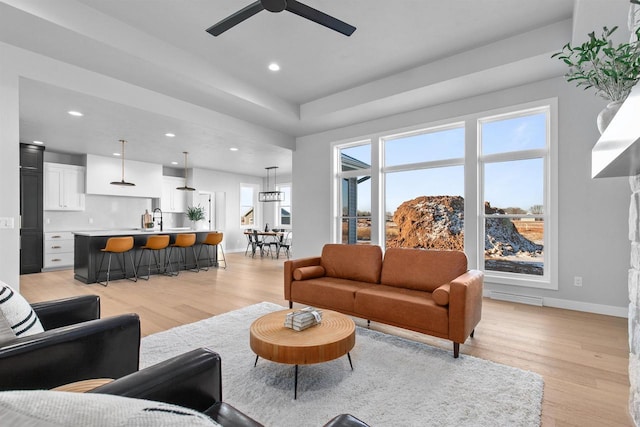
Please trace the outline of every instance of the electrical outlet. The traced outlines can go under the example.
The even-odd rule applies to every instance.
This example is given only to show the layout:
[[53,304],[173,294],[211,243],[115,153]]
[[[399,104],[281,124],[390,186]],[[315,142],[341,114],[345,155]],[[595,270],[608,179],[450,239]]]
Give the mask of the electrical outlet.
[[9,229],[13,229],[14,227],[14,218],[10,217],[4,217],[0,218],[0,228]]
[[583,285],[583,280],[581,276],[574,276],[574,286],[578,287],[582,287]]
[[89,224],[93,224],[93,218],[89,218],[88,220]]

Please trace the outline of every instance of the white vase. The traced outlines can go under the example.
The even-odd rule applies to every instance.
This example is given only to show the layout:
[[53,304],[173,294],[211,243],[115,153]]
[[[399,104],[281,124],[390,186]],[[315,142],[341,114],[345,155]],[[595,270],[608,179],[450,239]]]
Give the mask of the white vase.
[[597,127],[601,134],[603,133],[614,117],[620,108],[624,101],[616,101],[610,103],[598,114],[597,119]]

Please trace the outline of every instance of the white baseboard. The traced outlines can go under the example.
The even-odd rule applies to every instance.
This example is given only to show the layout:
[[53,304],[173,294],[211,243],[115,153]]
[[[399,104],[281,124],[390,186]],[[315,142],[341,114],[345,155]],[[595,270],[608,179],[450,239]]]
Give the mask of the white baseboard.
[[622,307],[576,301],[544,297],[544,306],[567,309],[586,312],[613,316],[617,317],[628,318],[628,307]]
[[612,316],[626,318],[628,317],[628,307],[622,307],[600,304],[546,297],[535,297],[524,295],[508,293],[498,292],[485,289],[482,295],[493,299],[533,305],[542,306],[565,309]]
[[540,297],[534,297],[521,295],[517,294],[507,293],[495,291],[489,291],[489,297],[493,299],[498,300],[513,302],[531,305],[539,306],[543,306],[543,299]]

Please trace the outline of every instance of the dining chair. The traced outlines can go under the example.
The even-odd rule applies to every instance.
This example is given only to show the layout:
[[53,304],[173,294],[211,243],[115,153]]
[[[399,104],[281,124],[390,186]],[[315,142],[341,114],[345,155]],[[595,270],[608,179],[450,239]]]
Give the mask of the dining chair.
[[280,252],[283,248],[286,250],[287,259],[291,258],[290,257],[290,253],[292,237],[292,231],[286,231],[288,232],[282,234],[280,237],[280,243],[278,249],[278,254],[277,258],[279,258]]
[[259,248],[261,257],[265,256],[264,255],[264,248],[265,244],[263,239],[260,239],[259,235],[257,230],[254,229],[252,232],[253,237],[252,256],[253,257],[255,257],[255,253],[257,248]]
[[245,231],[245,235],[247,236],[248,242],[245,252],[245,256],[246,256],[250,248],[253,248],[253,230],[252,230],[248,229],[250,230]]

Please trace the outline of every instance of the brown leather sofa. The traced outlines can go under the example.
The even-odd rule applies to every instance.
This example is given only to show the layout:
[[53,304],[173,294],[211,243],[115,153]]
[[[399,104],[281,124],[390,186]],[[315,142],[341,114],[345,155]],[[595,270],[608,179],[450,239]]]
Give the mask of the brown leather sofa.
[[478,270],[467,270],[467,257],[462,251],[452,251],[394,248],[387,249],[383,259],[381,247],[373,245],[354,245],[328,244],[323,247],[322,256],[285,261],[284,266],[284,295],[292,308],[293,302],[333,310],[357,317],[407,329],[453,341],[455,358],[459,356],[459,347],[474,331],[481,318],[483,283],[484,274]]

